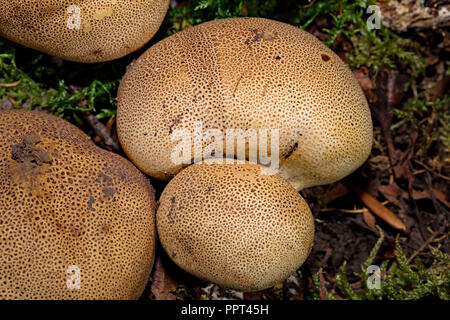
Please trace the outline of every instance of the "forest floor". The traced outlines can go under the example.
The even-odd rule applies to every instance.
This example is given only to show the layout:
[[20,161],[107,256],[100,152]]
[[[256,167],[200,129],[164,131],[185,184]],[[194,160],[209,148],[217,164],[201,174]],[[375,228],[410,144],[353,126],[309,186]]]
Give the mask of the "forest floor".
[[[130,56],[108,63],[82,65],[47,56],[0,38],[0,110],[15,108],[40,109],[62,117],[81,127],[99,146],[121,153],[120,149],[105,140],[111,138],[117,143],[115,131],[115,101],[116,89],[127,65],[158,40],[192,25],[216,18],[240,16],[263,16],[299,26],[313,34],[337,53],[350,67],[363,88],[370,106],[374,123],[374,144],[370,157],[364,165],[343,181],[330,185],[306,189],[301,192],[310,205],[316,221],[315,243],[310,256],[298,272],[283,283],[265,291],[245,294],[202,282],[178,269],[158,247],[154,271],[142,299],[331,299],[335,298],[358,299],[401,299],[431,297],[449,300],[450,284],[449,264],[450,178],[450,102],[448,90],[450,78],[449,57],[450,50],[449,17],[442,13],[449,5],[437,0],[401,3],[397,1],[384,1],[377,4],[383,15],[380,28],[370,29],[366,23],[372,14],[366,10],[375,1],[270,1],[244,1],[198,0],[179,2],[171,8],[161,29],[148,45]],[[371,264],[380,265],[383,284],[380,290],[371,291],[366,288],[367,275],[364,269]],[[159,195],[166,184],[151,180]],[[101,122],[92,121],[92,115]]]

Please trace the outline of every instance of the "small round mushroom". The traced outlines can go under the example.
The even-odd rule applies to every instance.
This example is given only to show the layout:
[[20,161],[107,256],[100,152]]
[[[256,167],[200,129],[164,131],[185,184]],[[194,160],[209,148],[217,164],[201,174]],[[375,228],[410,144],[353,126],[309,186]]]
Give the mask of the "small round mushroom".
[[140,48],[151,39],[161,25],[168,8],[169,0],[136,1],[124,0],[84,0],[80,1],[66,0],[0,0],[0,36],[23,45],[67,60],[79,62],[101,62],[120,58]]
[[[220,129],[225,136],[227,128],[279,130],[279,151],[280,173],[297,189],[334,182],[351,173],[367,159],[371,149],[373,133],[370,111],[365,96],[352,73],[339,57],[312,35],[294,26],[262,18],[231,18],[212,21],[190,28],[169,37],[154,45],[130,66],[121,83],[118,94],[118,130],[120,143],[128,156],[142,171],[155,178],[167,180],[180,171],[184,166],[171,160],[171,152],[179,142],[174,138],[175,130],[183,129],[193,135],[196,122],[201,123],[203,129]],[[231,157],[237,154],[227,154],[224,145],[224,154]],[[203,148],[211,142],[203,141]]]
[[224,287],[245,291],[255,291],[264,289],[279,283],[295,272],[303,263],[311,250],[314,234],[314,221],[307,203],[291,185],[277,174],[268,174],[261,165],[249,163],[239,164],[219,164],[207,160],[188,167],[173,178],[162,193],[157,211],[157,224],[158,234],[162,245],[172,260],[184,270],[202,279],[219,284]]
[[99,148],[80,130],[62,119],[37,111],[12,110],[0,112],[0,299],[136,299],[140,297],[148,281],[154,257],[155,239],[155,203],[153,189],[144,175],[127,160],[115,154]]

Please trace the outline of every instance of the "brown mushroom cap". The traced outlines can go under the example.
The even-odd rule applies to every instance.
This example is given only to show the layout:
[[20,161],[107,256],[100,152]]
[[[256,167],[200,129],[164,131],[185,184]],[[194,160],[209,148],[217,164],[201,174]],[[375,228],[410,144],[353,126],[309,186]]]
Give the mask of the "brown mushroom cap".
[[118,92],[118,129],[120,141],[129,158],[144,172],[159,179],[168,179],[182,169],[182,165],[174,164],[171,159],[171,151],[178,142],[170,139],[176,129],[185,129],[192,132],[195,121],[201,121],[204,129],[216,128],[224,131],[228,128],[253,129],[280,129],[280,174],[291,182],[298,189],[314,185],[330,183],[346,176],[362,164],[369,155],[372,142],[372,122],[366,99],[358,83],[351,72],[338,56],[313,36],[291,25],[261,18],[234,18],[208,22],[185,30],[163,40],[153,46],[131,65],[123,79]]
[[264,289],[284,280],[298,269],[306,259],[311,249],[314,235],[314,221],[307,203],[291,185],[277,174],[269,175],[261,173],[262,166],[257,164],[214,164],[207,161],[187,167],[171,180],[163,192],[157,212],[157,224],[158,234],[162,245],[173,261],[184,270],[198,277],[218,284],[225,287],[246,291],[255,291]]
[[[0,0],[0,35],[23,45],[67,60],[79,62],[100,62],[120,58],[140,48],[153,37],[163,21],[169,5],[169,0],[132,1],[128,0],[83,0],[79,1],[67,0]],[[75,4],[80,10],[79,14],[81,24],[78,29],[72,26],[76,24],[77,12],[73,11],[68,12],[68,8]]]
[[[155,242],[155,205],[153,189],[146,178],[129,161],[115,154],[99,148],[80,130],[62,119],[37,111],[12,110],[0,112],[0,299],[138,299],[146,286],[153,262]],[[78,266],[81,277],[80,289],[68,290],[67,281],[76,279],[76,270],[71,271],[69,266]]]

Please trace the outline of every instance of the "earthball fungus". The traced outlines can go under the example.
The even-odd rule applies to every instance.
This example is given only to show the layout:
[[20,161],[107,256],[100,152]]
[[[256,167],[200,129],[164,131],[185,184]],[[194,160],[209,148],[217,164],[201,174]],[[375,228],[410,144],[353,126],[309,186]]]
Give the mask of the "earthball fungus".
[[[365,97],[357,81],[350,70],[335,53],[310,34],[294,26],[262,18],[232,18],[212,21],[184,30],[161,41],[150,48],[130,66],[121,83],[118,94],[118,130],[120,142],[128,156],[141,170],[153,177],[163,180],[168,180],[185,166],[187,162],[174,161],[173,153],[183,136],[200,134],[203,138],[200,144],[204,150],[211,142],[204,130],[215,129],[227,136],[226,129],[240,129],[246,134],[250,129],[280,137],[273,142],[278,144],[276,149],[268,145],[258,145],[258,150],[267,146],[269,156],[277,155],[280,175],[286,179],[297,189],[334,182],[343,178],[360,166],[367,158],[371,149],[373,133],[370,111]],[[223,155],[236,157],[235,147],[223,146]],[[246,157],[249,157],[249,138],[246,142]],[[188,157],[191,164],[194,156],[193,152]],[[189,147],[194,148],[194,138]]]
[[216,164],[211,159],[188,167],[175,176],[163,191],[157,211],[157,229],[162,246],[174,262],[184,270],[202,279],[216,283],[224,287],[245,291],[255,291],[264,289],[284,280],[298,269],[306,259],[312,247],[314,234],[314,221],[308,205],[296,190],[284,179],[277,174],[262,174],[261,165],[248,163],[238,164]]
[[143,1],[119,0],[83,0],[79,1],[67,0],[0,0],[0,35],[10,40],[51,55],[57,56],[67,60],[79,62],[100,62],[120,58],[138,49],[151,39],[161,25],[169,5],[169,0],[147,0]]
[[136,299],[140,297],[147,283],[154,257],[155,237],[155,205],[153,189],[146,178],[128,160],[98,147],[80,130],[62,119],[38,111],[11,110],[0,112],[0,299]]

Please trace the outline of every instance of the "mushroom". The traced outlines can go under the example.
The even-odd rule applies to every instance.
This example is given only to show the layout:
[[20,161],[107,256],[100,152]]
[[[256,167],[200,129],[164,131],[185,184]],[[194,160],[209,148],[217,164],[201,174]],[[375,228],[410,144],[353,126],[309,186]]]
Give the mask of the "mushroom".
[[63,0],[0,0],[0,36],[4,37],[20,44],[67,60],[79,62],[101,62],[120,58],[142,47],[157,31],[163,20],[169,5],[169,0],[136,1],[124,0],[85,0],[81,1]]
[[113,153],[99,148],[80,130],[62,119],[38,111],[8,110],[0,113],[0,299],[136,299],[140,297],[147,283],[154,258],[155,238],[155,203],[153,189],[144,175],[127,160]]
[[173,261],[184,270],[202,279],[219,284],[224,287],[245,291],[255,291],[265,289],[282,281],[295,272],[307,258],[312,246],[314,234],[314,221],[308,205],[296,190],[284,179],[277,174],[263,174],[262,165],[251,163],[215,163],[216,159],[209,159],[186,168],[173,178],[162,193],[157,211],[157,227],[159,238],[163,247]]
[[[119,140],[128,157],[145,173],[158,179],[167,180],[180,171],[186,163],[173,162],[172,152],[179,142],[175,137],[177,130],[184,130],[190,134],[195,134],[196,123],[200,123],[203,129],[218,129],[225,135],[228,128],[247,130],[279,130],[279,173],[297,189],[338,181],[359,167],[367,158],[371,149],[373,133],[370,111],[365,97],[358,83],[349,69],[336,54],[309,33],[290,25],[262,18],[232,18],[212,21],[184,30],[161,41],[150,48],[130,66],[121,83],[118,93],[118,113],[117,117]],[[203,134],[202,148],[206,148],[211,141]],[[222,152],[227,156],[237,156],[235,152],[227,152],[225,145]],[[247,152],[245,156],[249,159],[247,140]]]

